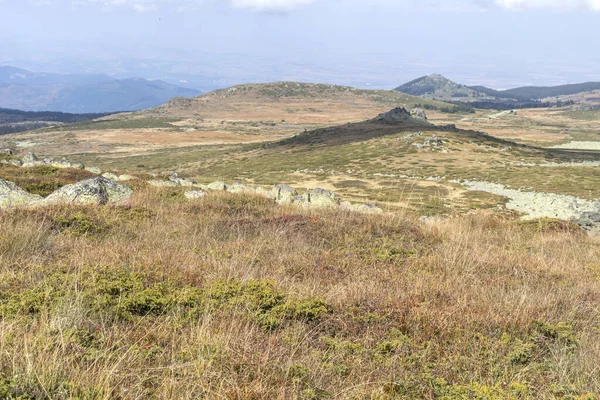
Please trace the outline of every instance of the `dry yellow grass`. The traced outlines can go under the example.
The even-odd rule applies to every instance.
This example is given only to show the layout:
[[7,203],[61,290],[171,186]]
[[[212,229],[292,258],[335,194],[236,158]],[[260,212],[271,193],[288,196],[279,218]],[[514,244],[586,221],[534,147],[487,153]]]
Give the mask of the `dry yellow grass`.
[[266,198],[215,193],[197,202],[186,202],[178,191],[139,188],[130,205],[117,207],[60,207],[0,212],[0,397],[46,398],[273,399],[514,398],[593,398],[600,390],[600,352],[598,308],[600,301],[600,242],[568,224],[549,221],[521,223],[481,213],[424,226],[409,215],[366,216],[337,211],[318,211],[273,206]]

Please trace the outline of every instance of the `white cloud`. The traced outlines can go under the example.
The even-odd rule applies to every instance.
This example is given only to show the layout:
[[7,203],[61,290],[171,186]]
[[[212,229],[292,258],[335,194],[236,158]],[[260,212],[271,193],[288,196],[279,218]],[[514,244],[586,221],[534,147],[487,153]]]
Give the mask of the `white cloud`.
[[506,9],[541,9],[564,10],[589,10],[600,11],[600,0],[495,0],[496,5]]
[[312,3],[315,0],[232,0],[232,5],[237,8],[245,8],[254,10],[259,11],[289,11],[299,6]]

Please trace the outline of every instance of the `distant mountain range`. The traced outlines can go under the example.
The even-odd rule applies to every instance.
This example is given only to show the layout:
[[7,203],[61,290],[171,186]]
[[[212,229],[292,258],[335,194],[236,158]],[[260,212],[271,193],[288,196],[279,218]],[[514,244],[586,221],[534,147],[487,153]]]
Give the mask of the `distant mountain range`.
[[409,82],[396,88],[395,90],[404,93],[416,96],[444,101],[491,102],[497,101],[502,102],[510,101],[517,102],[526,102],[546,100],[562,96],[568,96],[596,90],[600,90],[600,82],[591,82],[548,87],[542,87],[530,86],[498,91],[482,86],[469,86],[460,84],[452,81],[441,75],[433,74],[434,75],[424,76]]
[[55,111],[73,113],[100,113],[122,111],[135,111],[158,106],[175,97],[195,97],[201,94],[200,91],[174,85],[158,80],[150,81],[142,78],[120,79],[115,79],[105,75],[66,74],[38,73],[8,66],[0,66],[0,107],[30,111]]

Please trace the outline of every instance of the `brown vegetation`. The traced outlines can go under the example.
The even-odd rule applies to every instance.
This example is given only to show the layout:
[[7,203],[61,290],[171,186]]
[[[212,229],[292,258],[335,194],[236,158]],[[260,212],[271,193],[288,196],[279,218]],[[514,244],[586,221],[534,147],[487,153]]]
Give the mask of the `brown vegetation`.
[[157,189],[140,188],[129,205],[116,207],[57,207],[1,212],[0,221],[0,397],[64,399],[69,398],[212,398],[240,399],[545,398],[591,398],[600,390],[598,324],[600,281],[600,243],[570,225],[547,221],[520,223],[480,213],[425,226],[409,215],[366,216],[339,211],[315,211],[275,206],[265,198],[216,193],[194,203]]

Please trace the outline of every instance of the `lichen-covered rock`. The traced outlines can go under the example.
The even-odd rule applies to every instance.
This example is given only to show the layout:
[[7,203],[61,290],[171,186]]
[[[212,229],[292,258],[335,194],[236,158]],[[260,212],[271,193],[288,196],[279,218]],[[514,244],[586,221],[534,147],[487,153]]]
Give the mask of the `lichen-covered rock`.
[[340,202],[339,197],[332,192],[321,188],[317,188],[315,189],[310,189],[306,192],[305,196],[312,207],[326,208],[327,207],[335,207],[339,206]]
[[118,176],[118,181],[122,182],[126,181],[137,180],[138,178],[134,176],[126,174],[123,174]]
[[18,159],[2,159],[0,162],[2,164],[10,165],[19,167],[23,165],[22,161]]
[[427,117],[425,111],[420,108],[414,108],[410,113],[412,117],[425,121],[427,121]]
[[43,201],[48,204],[94,204],[98,205],[111,204],[116,204],[126,202],[134,191],[128,186],[103,177],[97,177],[88,180],[64,186],[51,194]]
[[207,185],[207,187],[209,190],[218,191],[223,191],[227,190],[227,185],[222,181],[216,181]]
[[231,193],[256,193],[256,190],[242,182],[236,182],[231,185],[227,186],[226,190]]
[[68,168],[79,169],[83,169],[85,168],[83,164],[79,163],[73,163],[68,160],[64,158],[63,158],[59,160],[49,159],[44,159],[43,163],[46,165],[52,166],[58,168],[64,169]]
[[108,179],[115,181],[118,181],[119,179],[118,175],[115,174],[110,172],[106,172],[101,175],[101,176]]
[[277,203],[282,204],[294,203],[294,198],[298,195],[297,190],[287,185],[279,185],[275,186],[272,190],[273,195]]
[[184,194],[186,198],[191,200],[194,199],[198,199],[203,197],[207,195],[208,194],[204,191],[200,190],[194,190],[190,191],[186,191]]
[[151,180],[147,182],[150,186],[161,187],[178,187],[181,186],[177,183],[170,180],[169,181],[159,180]]
[[85,170],[89,172],[97,175],[101,175],[102,174],[102,170],[100,168],[96,167],[85,167]]
[[24,167],[31,167],[36,166],[45,165],[43,161],[39,160],[37,156],[33,153],[29,152],[31,153],[28,153],[21,159],[23,168]]
[[0,208],[6,208],[10,207],[31,205],[43,201],[41,196],[31,194],[22,189],[12,182],[0,179]]

